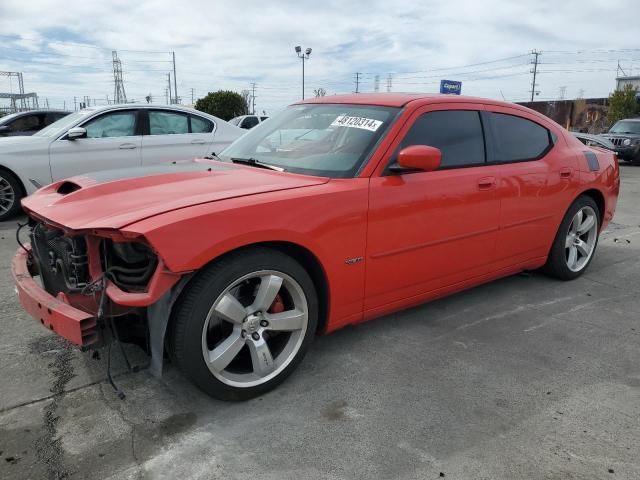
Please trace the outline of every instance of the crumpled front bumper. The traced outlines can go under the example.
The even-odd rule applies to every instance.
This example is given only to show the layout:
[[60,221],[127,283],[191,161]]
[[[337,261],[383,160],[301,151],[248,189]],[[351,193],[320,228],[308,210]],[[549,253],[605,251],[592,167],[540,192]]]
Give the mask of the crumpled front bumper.
[[98,341],[97,321],[94,315],[74,307],[63,301],[65,297],[62,293],[56,298],[44,290],[32,277],[28,267],[29,248],[27,244],[27,250],[20,248],[14,257],[12,263],[12,272],[15,284],[15,288],[21,304],[28,313],[46,327],[75,344],[81,346],[88,346]]

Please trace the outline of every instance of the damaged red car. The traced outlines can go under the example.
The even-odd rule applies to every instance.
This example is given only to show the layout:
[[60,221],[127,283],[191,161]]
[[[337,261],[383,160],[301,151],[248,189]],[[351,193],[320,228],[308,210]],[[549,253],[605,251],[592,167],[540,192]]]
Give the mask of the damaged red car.
[[613,217],[619,190],[619,172],[615,156],[609,151],[586,147],[564,129],[538,113],[516,105],[478,98],[417,94],[361,94],[320,98],[296,104],[261,124],[213,158],[147,168],[91,173],[48,185],[22,201],[29,218],[29,240],[18,251],[12,263],[17,292],[26,311],[46,327],[83,348],[97,348],[113,340],[142,344],[151,357],[151,373],[160,374],[165,353],[189,379],[210,395],[224,400],[245,399],[264,393],[283,381],[298,365],[315,336],[522,271],[542,268],[559,279],[570,280],[582,274],[593,258],[600,232]]

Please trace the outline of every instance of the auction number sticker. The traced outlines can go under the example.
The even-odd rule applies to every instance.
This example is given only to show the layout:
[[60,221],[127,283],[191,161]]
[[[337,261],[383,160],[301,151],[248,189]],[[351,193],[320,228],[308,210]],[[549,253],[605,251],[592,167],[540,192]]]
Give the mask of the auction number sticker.
[[354,128],[358,128],[368,130],[374,132],[381,126],[383,122],[378,120],[361,117],[349,116],[345,114],[342,114],[335,119],[330,126],[337,126]]

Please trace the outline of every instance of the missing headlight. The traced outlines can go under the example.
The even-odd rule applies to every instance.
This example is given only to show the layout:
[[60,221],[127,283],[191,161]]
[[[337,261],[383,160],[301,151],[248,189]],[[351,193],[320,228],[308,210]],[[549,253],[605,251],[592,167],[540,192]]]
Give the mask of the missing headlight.
[[129,292],[138,292],[145,291],[158,263],[157,255],[145,244],[138,242],[114,242],[111,240],[104,240],[103,245],[103,267],[111,281],[124,291]]

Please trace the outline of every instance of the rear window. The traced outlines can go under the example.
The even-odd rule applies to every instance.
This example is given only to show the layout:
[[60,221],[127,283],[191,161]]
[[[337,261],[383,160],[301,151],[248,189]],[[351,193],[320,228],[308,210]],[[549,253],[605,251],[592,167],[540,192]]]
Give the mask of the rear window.
[[494,142],[489,161],[496,162],[508,162],[534,160],[542,157],[551,147],[552,143],[549,131],[537,123],[521,117],[507,114],[488,112],[487,117],[491,121]]

